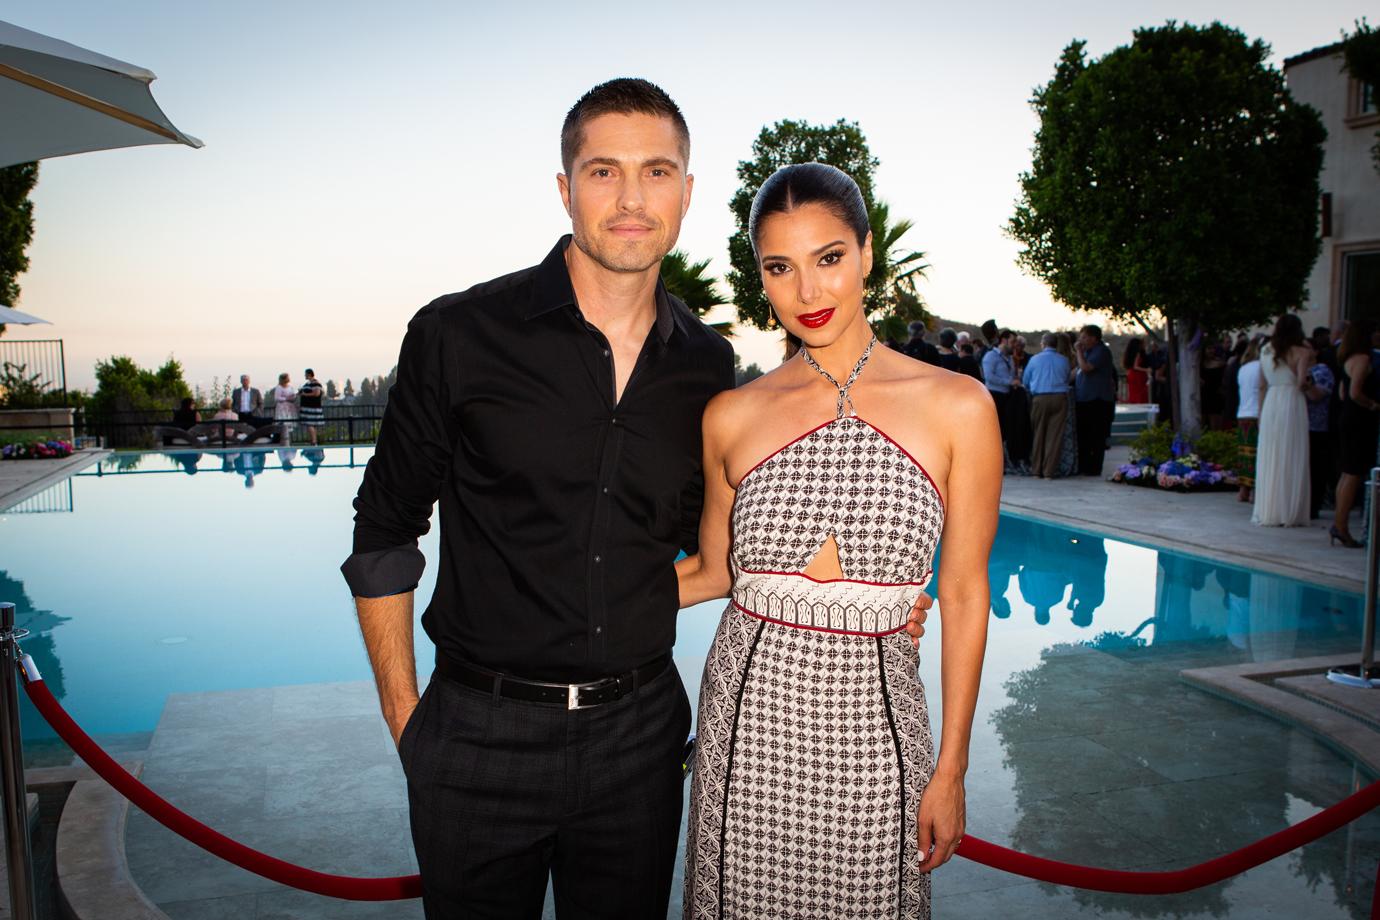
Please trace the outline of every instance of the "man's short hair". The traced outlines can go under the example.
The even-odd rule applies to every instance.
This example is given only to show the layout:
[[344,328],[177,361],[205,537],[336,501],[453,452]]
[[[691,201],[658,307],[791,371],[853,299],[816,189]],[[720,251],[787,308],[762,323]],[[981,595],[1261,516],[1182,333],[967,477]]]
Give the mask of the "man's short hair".
[[664,90],[647,80],[638,78],[616,78],[592,88],[573,105],[567,114],[561,131],[561,153],[563,168],[567,175],[571,172],[575,158],[584,140],[584,126],[588,121],[606,114],[641,114],[669,118],[673,123],[679,136],[680,153],[687,164],[689,160],[690,142],[688,127],[679,108]]
[[939,341],[942,346],[946,348],[953,349],[958,339],[957,333],[951,327],[944,327],[939,334]]
[[923,321],[915,320],[908,323],[908,331],[912,337],[923,337],[927,331],[927,326]]
[[1047,332],[1042,335],[1041,340],[1041,344],[1042,348],[1056,348],[1058,343],[1057,335]]
[[1015,337],[1012,330],[1008,328],[1003,328],[997,333],[996,340],[999,343],[1009,338]]
[[1099,326],[1094,324],[1088,324],[1081,328],[1080,333],[1089,335],[1096,339],[1100,342],[1102,339],[1102,332]]

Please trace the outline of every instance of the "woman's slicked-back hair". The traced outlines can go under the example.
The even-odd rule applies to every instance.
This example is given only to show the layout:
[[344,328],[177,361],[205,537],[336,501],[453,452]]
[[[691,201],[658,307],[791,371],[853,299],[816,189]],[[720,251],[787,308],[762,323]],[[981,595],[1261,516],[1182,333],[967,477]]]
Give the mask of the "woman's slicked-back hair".
[[561,154],[564,171],[569,175],[584,138],[584,127],[587,122],[599,116],[609,114],[642,114],[671,119],[679,138],[680,152],[685,163],[689,163],[690,141],[688,127],[680,109],[667,93],[658,86],[642,78],[617,78],[596,86],[583,95],[570,109],[564,121],[561,134]]
[[824,163],[812,162],[785,166],[772,174],[763,184],[754,198],[748,222],[749,238],[756,253],[759,232],[762,221],[772,215],[789,212],[803,205],[816,204],[825,207],[853,230],[861,248],[871,228],[867,206],[858,184],[843,171]]

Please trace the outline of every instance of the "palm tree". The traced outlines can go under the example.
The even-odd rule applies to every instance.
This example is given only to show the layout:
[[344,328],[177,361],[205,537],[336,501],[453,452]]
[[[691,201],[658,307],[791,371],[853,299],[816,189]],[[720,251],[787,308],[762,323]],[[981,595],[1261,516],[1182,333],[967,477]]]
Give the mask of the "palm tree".
[[[718,293],[717,278],[706,274],[710,261],[691,262],[689,257],[684,251],[677,249],[667,254],[661,263],[660,276],[668,292],[686,304],[696,316],[703,318],[714,307],[729,302]],[[726,336],[731,335],[732,322],[708,324],[721,334]]]
[[929,265],[924,262],[925,252],[900,248],[900,239],[914,227],[913,221],[906,219],[891,220],[888,204],[878,199],[869,211],[869,221],[873,238],[873,269],[867,281],[868,291],[866,302],[869,320],[879,338],[905,340],[909,322],[918,320],[928,324],[931,317],[917,289],[917,282],[924,277]]

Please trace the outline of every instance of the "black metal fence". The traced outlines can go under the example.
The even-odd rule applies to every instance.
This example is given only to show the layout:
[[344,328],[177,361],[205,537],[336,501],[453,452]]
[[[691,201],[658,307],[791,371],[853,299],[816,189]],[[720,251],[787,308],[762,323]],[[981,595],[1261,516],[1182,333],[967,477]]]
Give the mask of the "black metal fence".
[[[166,446],[163,438],[156,436],[155,430],[161,426],[175,428],[171,412],[150,412],[130,411],[97,415],[80,408],[75,411],[73,429],[77,440],[90,439],[103,446],[114,448],[161,448]],[[324,423],[316,431],[318,442],[324,444],[344,444],[371,443],[376,439],[383,414],[383,406],[363,405],[323,406]],[[300,419],[276,420],[270,416],[251,419],[248,425],[257,428],[283,422],[290,423],[290,440],[296,446],[310,445],[311,440],[309,432]],[[0,435],[20,435],[27,430],[35,436],[53,431],[52,426],[30,425],[9,425],[0,417]],[[202,424],[214,425],[212,409],[198,410]]]
[[65,356],[62,339],[40,340],[16,340],[0,338],[0,377],[11,381],[10,388],[20,387],[43,399],[41,405],[65,406],[67,402],[67,389],[65,375]]

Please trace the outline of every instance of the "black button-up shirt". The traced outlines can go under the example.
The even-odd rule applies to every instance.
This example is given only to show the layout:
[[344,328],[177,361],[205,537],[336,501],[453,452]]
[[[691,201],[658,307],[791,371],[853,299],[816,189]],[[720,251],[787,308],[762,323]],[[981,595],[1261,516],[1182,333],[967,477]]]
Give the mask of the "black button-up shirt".
[[733,384],[733,349],[657,283],[655,320],[621,399],[616,402],[613,361],[607,340],[579,311],[564,259],[567,235],[540,265],[435,300],[409,323],[378,441],[357,495],[353,553],[341,568],[355,596],[382,597],[414,589],[425,564],[416,539],[428,530],[432,506],[439,498],[441,537],[438,582],[421,624],[441,653],[521,677],[570,683],[621,673],[669,652],[674,643],[679,591],[673,565],[680,549],[694,552],[702,500],[701,414],[708,399]]

